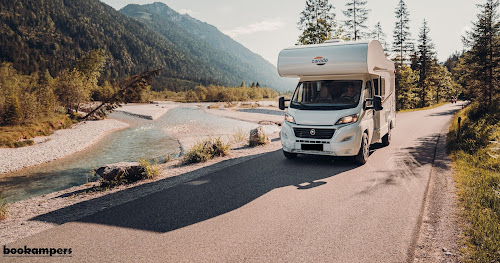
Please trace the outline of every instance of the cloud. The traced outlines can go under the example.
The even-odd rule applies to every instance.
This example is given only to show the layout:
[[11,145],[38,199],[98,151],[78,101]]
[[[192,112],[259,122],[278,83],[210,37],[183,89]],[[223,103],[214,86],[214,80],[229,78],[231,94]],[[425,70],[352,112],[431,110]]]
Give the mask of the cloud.
[[233,38],[240,35],[246,35],[255,33],[260,32],[264,32],[275,31],[283,27],[285,24],[284,22],[278,19],[279,20],[266,20],[248,25],[246,26],[241,26],[233,29],[222,31],[226,34]]
[[191,16],[196,15],[194,14],[198,14],[198,12],[196,12],[190,9],[180,9],[179,12],[181,14],[187,14]]

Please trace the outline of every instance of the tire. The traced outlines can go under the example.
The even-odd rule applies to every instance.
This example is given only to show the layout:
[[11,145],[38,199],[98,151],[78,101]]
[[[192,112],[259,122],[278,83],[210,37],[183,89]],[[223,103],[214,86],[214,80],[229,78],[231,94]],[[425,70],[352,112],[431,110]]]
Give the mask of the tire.
[[360,148],[358,153],[354,158],[355,162],[361,165],[363,165],[366,163],[369,156],[369,150],[368,135],[365,133],[363,133]]
[[293,159],[297,157],[297,153],[292,153],[284,151],[283,152],[284,156],[288,159]]
[[382,137],[382,142],[383,146],[387,146],[390,145],[392,135],[391,134],[391,130],[392,130],[390,126],[389,125],[388,133]]

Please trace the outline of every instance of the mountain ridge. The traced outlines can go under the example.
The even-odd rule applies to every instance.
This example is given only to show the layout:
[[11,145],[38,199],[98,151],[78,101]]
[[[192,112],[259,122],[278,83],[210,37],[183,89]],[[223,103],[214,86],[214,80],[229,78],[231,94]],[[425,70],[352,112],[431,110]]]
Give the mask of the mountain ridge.
[[[152,88],[158,90],[166,89],[179,91],[191,89],[198,85],[218,85],[235,86],[243,82],[257,82],[279,90],[284,82],[279,78],[275,67],[262,64],[251,65],[256,61],[265,60],[256,54],[250,55],[249,61],[233,61],[210,57],[212,51],[204,53],[202,48],[195,53],[190,52],[195,48],[188,49],[187,44],[175,43],[176,39],[170,39],[152,29],[146,22],[133,19],[97,0],[11,0],[0,2],[0,62],[11,62],[15,69],[25,74],[49,70],[52,76],[57,75],[61,70],[74,64],[75,60],[95,49],[103,49],[110,58],[102,75],[104,79],[118,79],[154,68],[164,68],[161,75],[154,81]],[[169,23],[186,39],[191,39],[193,43],[201,42],[200,37],[192,36],[195,34],[213,41],[214,37],[207,33],[199,33],[204,30],[222,33],[215,27],[186,15],[181,15],[171,9],[171,17],[183,23]],[[222,57],[224,52],[216,49],[208,43],[203,44]],[[230,57],[239,59],[238,54],[232,54]],[[249,50],[236,52],[248,54]],[[143,18],[149,16],[142,13]]]

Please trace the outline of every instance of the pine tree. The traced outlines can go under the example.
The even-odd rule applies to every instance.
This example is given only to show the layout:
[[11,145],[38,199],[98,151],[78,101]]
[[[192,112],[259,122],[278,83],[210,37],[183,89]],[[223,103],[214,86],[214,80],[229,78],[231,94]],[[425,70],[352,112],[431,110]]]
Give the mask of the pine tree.
[[319,44],[331,38],[335,34],[334,29],[336,28],[335,15],[332,11],[334,9],[333,5],[329,4],[328,0],[307,0],[305,9],[301,13],[300,19],[298,23],[298,27],[302,32],[298,40],[298,44],[306,45],[307,44]]
[[427,102],[429,83],[427,79],[430,75],[434,73],[435,67],[437,63],[436,55],[434,50],[434,46],[429,36],[430,30],[425,19],[424,20],[423,25],[420,30],[418,42],[419,42],[417,52],[416,68],[419,72],[419,88],[421,89],[420,93],[421,107],[425,107]]
[[7,125],[17,125],[21,124],[22,120],[22,116],[21,105],[19,99],[16,95],[12,89],[6,99],[6,106],[4,119],[4,123]]
[[392,45],[393,47],[393,52],[397,53],[396,58],[399,62],[400,65],[402,65],[406,59],[407,53],[412,49],[411,42],[411,34],[409,28],[409,21],[410,23],[409,14],[406,5],[403,0],[400,0],[395,12],[397,21],[393,32],[394,40]]
[[358,40],[364,38],[365,32],[363,32],[363,29],[367,29],[367,26],[365,24],[368,18],[368,13],[372,10],[362,7],[366,5],[367,1],[357,0],[350,0],[346,4],[347,10],[343,11],[344,15],[348,18],[344,23],[345,27],[346,27],[350,37],[353,40]]
[[483,9],[481,13],[477,15],[478,21],[473,23],[473,29],[465,34],[464,43],[470,50],[465,53],[461,61],[463,74],[462,79],[466,79],[469,81],[463,81],[470,90],[471,95],[486,100],[490,106],[499,94],[498,81],[498,75],[500,55],[500,43],[499,39],[500,31],[499,17],[497,11],[499,4],[499,0],[488,0],[485,4],[477,6]]
[[370,37],[377,40],[381,43],[383,47],[385,52],[388,52],[386,40],[386,34],[383,32],[380,21],[379,23],[378,21],[377,23],[371,33],[370,32]]

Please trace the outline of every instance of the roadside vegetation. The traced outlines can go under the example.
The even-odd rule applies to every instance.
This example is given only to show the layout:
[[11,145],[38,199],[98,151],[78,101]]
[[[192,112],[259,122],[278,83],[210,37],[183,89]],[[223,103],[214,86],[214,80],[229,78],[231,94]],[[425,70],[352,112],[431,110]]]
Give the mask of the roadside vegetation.
[[182,164],[189,164],[196,163],[205,162],[212,159],[216,157],[222,157],[227,155],[229,150],[230,146],[222,141],[221,138],[210,138],[205,140],[198,142],[191,147],[185,154],[182,159]]
[[[500,256],[500,143],[500,107],[497,105],[489,107],[479,103],[474,103],[455,116],[448,135],[448,145],[454,164],[459,191],[458,192],[460,203],[463,208],[463,216],[466,222],[465,227],[465,260],[469,262],[500,262]],[[459,116],[461,120],[461,126],[459,132],[458,123]]]
[[0,192],[0,220],[3,220],[7,218],[8,216],[8,206],[3,197],[3,194],[4,193]]
[[[471,98],[472,103],[455,117],[449,131],[448,138],[448,148],[453,159],[459,190],[458,194],[465,225],[463,242],[465,245],[463,262],[500,262],[500,115],[500,90],[498,81],[500,74],[500,24],[498,12],[499,2],[495,0],[486,0],[484,5],[478,5],[480,12],[472,28],[464,37],[464,43],[467,49],[462,55],[455,56],[453,69],[457,74],[465,96]],[[461,122],[459,127],[458,121],[460,117]]]

